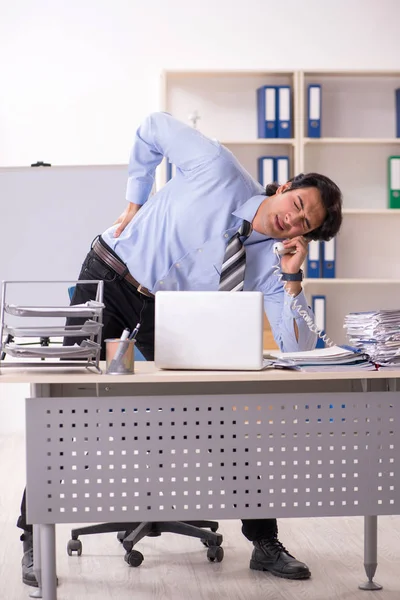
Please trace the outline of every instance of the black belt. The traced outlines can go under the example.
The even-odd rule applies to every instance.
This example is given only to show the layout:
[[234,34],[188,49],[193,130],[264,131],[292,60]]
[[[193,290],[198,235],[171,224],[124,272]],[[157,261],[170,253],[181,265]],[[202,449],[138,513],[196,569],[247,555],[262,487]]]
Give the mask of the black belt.
[[119,275],[136,288],[139,293],[147,297],[154,299],[154,295],[148,289],[143,286],[132,276],[124,263],[118,258],[97,238],[93,244],[92,249],[100,259]]

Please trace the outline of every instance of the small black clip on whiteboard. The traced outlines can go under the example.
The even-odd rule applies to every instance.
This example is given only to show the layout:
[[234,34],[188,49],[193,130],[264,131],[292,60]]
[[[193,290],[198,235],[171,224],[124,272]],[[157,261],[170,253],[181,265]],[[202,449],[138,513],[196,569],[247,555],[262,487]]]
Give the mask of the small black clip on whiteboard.
[[38,161],[38,162],[31,164],[31,167],[51,167],[51,165],[50,163],[46,163],[42,161]]

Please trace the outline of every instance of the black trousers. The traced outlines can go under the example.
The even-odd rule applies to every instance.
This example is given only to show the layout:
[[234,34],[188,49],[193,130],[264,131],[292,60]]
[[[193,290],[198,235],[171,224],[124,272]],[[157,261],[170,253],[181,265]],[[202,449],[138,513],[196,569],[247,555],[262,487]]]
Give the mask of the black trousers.
[[[137,345],[145,358],[150,361],[154,360],[154,299],[146,297],[138,292],[134,287],[99,259],[92,249],[88,254],[82,266],[79,279],[92,280],[104,280],[104,302],[102,339],[119,338],[124,328],[133,329],[139,321],[141,325],[137,338]],[[252,541],[277,534],[277,523],[275,519],[242,520],[242,531],[246,538]],[[94,297],[96,285],[84,284],[77,285],[71,304],[83,303]],[[21,513],[17,525],[24,530],[31,531],[31,526],[26,523],[25,491],[21,506]],[[77,338],[66,338],[63,343],[68,346],[77,342]],[[68,319],[68,325],[83,323],[81,319]],[[103,343],[101,355],[103,361],[105,358],[105,347]]]

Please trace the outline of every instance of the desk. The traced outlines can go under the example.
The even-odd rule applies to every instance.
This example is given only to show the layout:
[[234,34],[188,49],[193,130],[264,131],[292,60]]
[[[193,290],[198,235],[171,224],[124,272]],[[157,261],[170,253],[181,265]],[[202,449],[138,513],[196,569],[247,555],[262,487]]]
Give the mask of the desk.
[[28,521],[39,525],[43,599],[57,599],[55,572],[55,523],[260,518],[269,517],[365,516],[365,568],[371,590],[377,563],[377,514],[400,514],[400,501],[395,440],[400,428],[400,392],[396,391],[400,370],[321,372],[262,371],[258,372],[191,372],[157,371],[152,363],[138,363],[133,376],[110,376],[63,368],[20,370],[9,369],[0,376],[0,382],[32,383],[32,392],[26,403],[27,483]]

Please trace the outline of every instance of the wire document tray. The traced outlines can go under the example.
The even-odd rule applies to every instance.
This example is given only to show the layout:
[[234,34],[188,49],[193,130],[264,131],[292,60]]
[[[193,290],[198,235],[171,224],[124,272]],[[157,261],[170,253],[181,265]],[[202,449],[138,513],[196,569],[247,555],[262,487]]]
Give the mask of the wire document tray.
[[71,337],[75,336],[80,337],[93,334],[96,335],[101,331],[102,324],[96,321],[89,319],[81,326],[69,326],[59,327],[55,326],[43,327],[14,327],[4,326],[4,333],[14,337],[62,337],[66,336]]
[[[62,366],[75,366],[93,367],[100,372],[99,362],[100,357],[103,307],[103,293],[104,283],[100,280],[82,280],[78,281],[3,281],[0,320],[0,368],[7,367],[34,366],[34,367],[59,365],[62,359]],[[39,297],[45,295],[53,284],[58,284],[66,301],[65,305],[45,305],[41,303],[26,303],[26,293],[20,293],[23,286],[39,291]],[[68,305],[68,287],[83,284],[93,285],[94,298],[84,304]],[[64,338],[76,338],[75,342],[71,341],[69,345],[63,345]],[[19,292],[23,300],[20,304],[14,301],[15,297],[19,297]],[[14,302],[8,302],[11,294]],[[9,356],[11,360],[4,360]],[[67,363],[68,359],[74,362]]]

